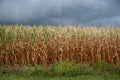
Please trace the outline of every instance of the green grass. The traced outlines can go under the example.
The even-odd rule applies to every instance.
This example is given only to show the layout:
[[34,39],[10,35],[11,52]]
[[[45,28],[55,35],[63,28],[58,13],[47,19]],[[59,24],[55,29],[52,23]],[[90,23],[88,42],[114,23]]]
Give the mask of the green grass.
[[42,77],[22,77],[10,76],[8,77],[4,76],[6,77],[1,77],[0,80],[119,80],[120,78],[109,77],[95,76],[85,76],[71,77],[46,77],[48,78]]
[[76,64],[71,62],[65,61],[63,62],[61,62],[50,65],[49,67],[44,65],[42,66],[27,67],[17,68],[19,67],[15,68],[1,68],[0,71],[0,80],[120,80],[120,64],[113,64],[115,65],[107,64],[107,63],[102,61],[98,62],[91,67],[85,64],[79,63]]

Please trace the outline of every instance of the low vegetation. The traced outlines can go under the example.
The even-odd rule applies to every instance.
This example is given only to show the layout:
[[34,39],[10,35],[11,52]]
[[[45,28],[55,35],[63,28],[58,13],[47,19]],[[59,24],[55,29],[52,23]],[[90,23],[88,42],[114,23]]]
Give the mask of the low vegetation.
[[90,66],[86,64],[80,63],[75,64],[75,63],[64,61],[65,62],[61,62],[55,63],[49,66],[44,65],[31,67],[27,67],[23,66],[25,67],[8,68],[1,68],[0,71],[0,80],[34,80],[32,79],[37,80],[119,80],[120,78],[120,64],[116,64],[112,65],[107,63],[108,62],[101,61],[94,64],[94,66]]

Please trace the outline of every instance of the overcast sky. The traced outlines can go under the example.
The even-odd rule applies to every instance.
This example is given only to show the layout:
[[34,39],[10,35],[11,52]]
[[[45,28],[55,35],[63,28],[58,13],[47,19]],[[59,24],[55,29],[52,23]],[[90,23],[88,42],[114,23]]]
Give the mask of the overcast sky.
[[66,25],[77,25],[96,26],[109,26],[114,25],[119,26],[120,24],[120,0],[0,0],[0,24],[18,24],[35,25],[59,25],[57,24]]

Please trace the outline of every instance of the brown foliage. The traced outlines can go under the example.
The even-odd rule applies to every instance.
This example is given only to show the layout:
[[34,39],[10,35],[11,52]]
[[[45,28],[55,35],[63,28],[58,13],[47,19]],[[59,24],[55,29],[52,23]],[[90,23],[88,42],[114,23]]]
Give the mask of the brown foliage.
[[[80,39],[79,40],[77,33],[74,33],[71,39],[66,38],[59,36],[57,39],[54,34],[53,37],[49,39],[47,43],[45,43],[43,39],[40,40],[36,42],[33,42],[29,39],[15,39],[9,42],[2,42],[0,45],[0,65],[3,66],[20,66],[29,65],[31,66],[36,65],[47,64],[51,64],[56,62],[68,60],[68,61],[72,61],[76,63],[81,62],[91,64],[95,63],[95,62],[103,60],[108,62],[111,63],[115,63],[120,62],[120,35],[118,31],[117,34],[113,35],[112,31],[109,31],[113,29],[111,29],[108,31],[112,34],[109,34],[101,36],[102,33],[100,32],[102,29],[95,28],[96,29],[92,28],[97,32],[92,32],[94,35],[93,34],[91,38],[90,32],[83,34],[85,35]],[[87,27],[86,29],[83,30],[87,30]],[[107,30],[105,29],[103,29],[103,30]],[[67,36],[67,33],[66,34]]]

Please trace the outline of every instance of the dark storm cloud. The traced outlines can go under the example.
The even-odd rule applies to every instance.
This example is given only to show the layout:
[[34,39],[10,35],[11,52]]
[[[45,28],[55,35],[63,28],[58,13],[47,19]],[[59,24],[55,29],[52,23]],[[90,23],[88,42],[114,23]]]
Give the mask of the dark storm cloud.
[[64,25],[68,24],[69,25],[94,25],[101,26],[120,25],[120,5],[119,7],[120,0],[0,0],[0,24],[20,24],[37,25],[56,25],[60,24]]

